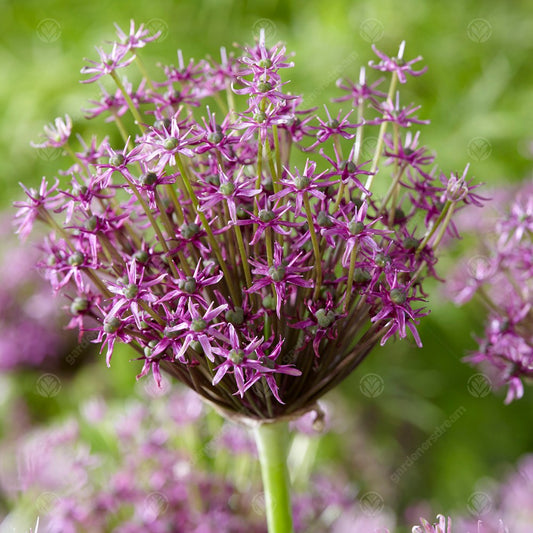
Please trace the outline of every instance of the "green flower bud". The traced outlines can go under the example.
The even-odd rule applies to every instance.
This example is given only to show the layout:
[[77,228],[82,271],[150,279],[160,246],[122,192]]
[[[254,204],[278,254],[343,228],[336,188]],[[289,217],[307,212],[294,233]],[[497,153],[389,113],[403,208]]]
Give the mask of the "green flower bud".
[[87,230],[91,232],[95,230],[97,226],[98,220],[97,216],[93,215],[86,220],[84,225]]
[[68,263],[72,266],[80,266],[83,264],[84,260],[84,255],[83,253],[79,251],[75,251],[74,253],[70,255],[68,259]]
[[138,250],[133,254],[133,258],[138,262],[142,264],[146,263],[149,259],[149,254],[144,250]]
[[194,319],[191,324],[191,330],[195,332],[199,332],[205,330],[207,326],[207,322],[204,319],[200,318],[198,319]]
[[257,85],[257,90],[262,93],[265,93],[271,90],[272,90],[272,85],[271,83],[267,81],[262,81],[264,82],[259,82]]
[[387,255],[382,253],[377,253],[375,257],[375,261],[378,266],[382,268],[384,267],[391,262],[391,258]]
[[370,281],[371,277],[371,273],[366,270],[361,268],[356,268],[354,271],[354,278],[353,278],[355,283],[362,283]]
[[126,298],[131,299],[135,298],[138,294],[139,290],[138,286],[134,284],[129,284],[123,289],[123,294]]
[[235,325],[241,325],[244,321],[244,312],[242,308],[236,306],[235,310],[227,310],[225,314],[225,319],[229,322]]
[[272,60],[269,58],[264,58],[260,60],[259,60],[257,64],[260,68],[265,68],[267,69],[271,67],[272,65]]
[[170,137],[164,140],[163,144],[164,148],[169,151],[175,149],[179,144],[179,140],[173,137]]
[[403,247],[407,250],[413,250],[417,249],[420,243],[421,242],[417,239],[412,237],[408,237],[404,239],[403,243]]
[[157,180],[157,174],[153,172],[147,172],[141,176],[140,181],[141,185],[146,186],[151,186],[155,184]]
[[335,119],[330,119],[332,120],[328,120],[326,124],[328,128],[335,129],[339,127],[339,121]]
[[118,167],[122,165],[124,161],[124,157],[121,153],[116,153],[109,158],[109,163],[111,166]]
[[323,227],[328,228],[330,227],[334,224],[328,214],[324,211],[320,211],[317,216],[317,222],[320,227]]
[[205,178],[207,183],[218,187],[220,184],[220,180],[218,175],[212,174],[213,175],[209,175]]
[[198,341],[194,340],[192,340],[189,346],[196,352],[200,354],[204,353],[203,352],[203,349],[201,343]]
[[105,333],[111,334],[117,332],[121,325],[121,320],[117,317],[113,316],[105,319],[103,328]]
[[346,170],[349,173],[353,173],[357,170],[356,166],[353,162],[348,160],[345,160],[341,162],[340,167],[342,170]]
[[356,222],[354,221],[349,224],[348,228],[351,234],[352,235],[356,235],[362,232],[365,228],[365,224],[359,221]]
[[261,209],[258,214],[260,220],[265,223],[271,221],[275,218],[275,214],[272,210],[262,209]]
[[262,303],[262,304],[265,309],[269,309],[271,310],[275,309],[276,305],[276,300],[272,295],[268,295],[263,298]]
[[215,131],[217,132],[212,132],[208,134],[207,138],[209,142],[213,144],[217,144],[221,142],[222,141],[224,136],[222,132],[220,131]]
[[317,310],[315,314],[315,318],[316,318],[318,323],[321,328],[327,328],[334,322],[335,318],[335,313],[331,310],[326,312],[322,307],[321,309]]
[[308,178],[304,176],[299,176],[295,178],[295,185],[297,189],[302,190],[308,187],[310,182],[309,178]]
[[264,122],[265,121],[267,117],[265,113],[263,112],[258,112],[253,115],[253,120],[258,123],[260,124]]
[[185,292],[191,294],[195,292],[197,287],[197,283],[195,279],[193,277],[189,276],[184,280],[180,280],[178,284],[179,288]]
[[235,190],[235,185],[231,182],[226,182],[219,187],[219,191],[224,195],[226,196],[230,196]]
[[243,361],[245,357],[245,352],[241,349],[231,349],[229,353],[229,359],[235,364],[241,364]]
[[73,315],[77,315],[82,313],[88,309],[89,307],[89,302],[86,298],[80,297],[76,297],[72,302],[70,306],[70,311]]
[[279,267],[272,266],[269,268],[268,273],[271,278],[274,282],[278,282],[282,281],[285,275],[286,268],[282,265],[281,264]]
[[407,296],[404,290],[397,288],[390,290],[390,297],[392,301],[396,304],[400,305],[406,302]]
[[192,223],[188,224],[186,223],[181,226],[181,234],[184,239],[189,239],[196,235],[199,232],[201,228],[197,223]]

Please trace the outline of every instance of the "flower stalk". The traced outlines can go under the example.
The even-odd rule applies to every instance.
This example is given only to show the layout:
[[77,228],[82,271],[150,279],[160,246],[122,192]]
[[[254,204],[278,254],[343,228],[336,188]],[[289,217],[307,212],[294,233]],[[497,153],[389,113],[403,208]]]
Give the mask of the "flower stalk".
[[289,437],[288,422],[282,422],[259,424],[254,429],[254,435],[259,455],[265,498],[265,506],[269,533],[292,533],[293,529],[289,480],[287,464],[288,444]]

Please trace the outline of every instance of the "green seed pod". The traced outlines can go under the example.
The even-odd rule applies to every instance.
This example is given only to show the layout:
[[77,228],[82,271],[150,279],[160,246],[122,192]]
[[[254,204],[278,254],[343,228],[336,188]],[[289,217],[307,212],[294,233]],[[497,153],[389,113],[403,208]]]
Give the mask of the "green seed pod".
[[149,259],[149,255],[146,251],[142,250],[138,250],[133,254],[133,258],[138,262],[142,264],[146,263]]
[[261,209],[258,214],[259,218],[262,222],[268,222],[272,221],[275,217],[275,213],[273,211],[265,209]]
[[323,227],[328,228],[330,227],[334,224],[328,214],[324,211],[320,211],[317,216],[317,222],[320,227]]
[[262,303],[262,304],[265,309],[269,309],[271,310],[275,309],[276,305],[276,300],[272,295],[268,295],[263,298]]
[[302,190],[308,187],[310,182],[309,178],[308,178],[304,176],[299,176],[295,178],[295,185],[297,189]]
[[204,319],[200,318],[198,319],[194,319],[191,324],[191,327],[192,331],[197,332],[203,331],[207,328],[207,323]]
[[361,268],[356,268],[354,271],[354,276],[353,278],[355,283],[364,283],[370,281],[371,277],[371,273],[366,270]]
[[197,287],[197,283],[195,279],[193,277],[189,276],[184,280],[180,280],[179,285],[179,286],[183,291],[189,293],[187,294],[191,294],[195,292]]
[[273,266],[269,268],[268,273],[271,278],[274,282],[278,282],[282,281],[285,275],[286,268],[284,267],[285,266],[281,265],[277,267]]
[[241,349],[231,349],[229,353],[229,359],[235,364],[241,364],[244,360],[245,356],[245,352]]
[[105,333],[111,334],[117,332],[121,325],[121,320],[117,317],[113,316],[105,319],[103,328]]
[[70,311],[73,315],[77,315],[82,313],[86,311],[89,307],[89,302],[86,298],[80,297],[76,297],[72,302],[70,306]]
[[262,93],[265,93],[271,90],[272,90],[272,85],[271,83],[267,81],[262,81],[264,82],[259,82],[257,85],[257,90]]
[[91,232],[95,230],[97,226],[98,221],[98,217],[94,215],[93,215],[86,220],[84,225],[87,230]]
[[179,142],[177,138],[171,137],[170,137],[164,140],[163,144],[164,148],[169,151],[174,149],[178,146]]
[[185,223],[180,227],[182,237],[185,239],[189,239],[196,235],[200,230],[201,229],[200,225],[199,225],[195,223],[191,223],[189,224]]
[[139,290],[138,286],[134,284],[129,284],[123,289],[123,294],[126,298],[131,299],[135,298],[138,294]]
[[413,250],[417,249],[420,243],[421,242],[417,239],[412,237],[408,237],[403,240],[403,247],[407,250]]
[[157,174],[153,172],[146,172],[148,173],[142,175],[140,179],[140,181],[141,185],[146,186],[151,186],[155,184],[157,180]]
[[335,129],[339,127],[339,121],[335,119],[330,119],[332,120],[328,120],[326,124],[328,128]]
[[230,196],[235,190],[235,185],[231,182],[227,182],[221,185],[220,184],[219,190],[222,194],[226,196]]
[[109,163],[111,166],[118,167],[122,165],[124,161],[124,157],[121,153],[116,153],[109,158]]
[[318,325],[322,328],[328,328],[333,323],[335,319],[335,315],[333,311],[327,311],[322,308],[317,310],[315,314],[315,318],[317,319]]
[[75,251],[74,253],[70,255],[68,259],[68,263],[72,266],[80,266],[83,264],[84,260],[84,255],[83,253],[79,251]]
[[253,120],[259,124],[264,123],[267,117],[265,113],[263,112],[258,112],[253,115]]
[[271,67],[272,65],[272,60],[269,58],[264,58],[260,60],[259,60],[257,64],[260,68],[264,68],[267,69]]
[[209,142],[213,144],[217,144],[221,142],[223,140],[224,136],[222,133],[217,131],[218,132],[212,132],[208,134],[207,138]]
[[230,310],[226,311],[225,315],[225,319],[229,322],[235,325],[241,325],[244,321],[244,312],[242,308],[236,306],[235,310]]
[[353,162],[348,160],[345,160],[341,162],[340,166],[341,170],[345,170],[349,173],[353,173],[357,170],[356,166]]
[[382,253],[377,253],[375,257],[375,262],[378,266],[382,268],[384,267],[391,262],[391,258],[387,255]]
[[171,123],[170,119],[166,118],[158,120],[157,119],[154,123],[154,128],[160,130],[164,130],[169,128],[171,124]]
[[356,222],[351,222],[348,227],[349,231],[350,231],[351,235],[356,235],[362,232],[365,228],[365,224],[359,221],[358,221]]
[[404,290],[397,288],[390,290],[390,297],[392,301],[396,304],[400,305],[406,302],[407,296]]

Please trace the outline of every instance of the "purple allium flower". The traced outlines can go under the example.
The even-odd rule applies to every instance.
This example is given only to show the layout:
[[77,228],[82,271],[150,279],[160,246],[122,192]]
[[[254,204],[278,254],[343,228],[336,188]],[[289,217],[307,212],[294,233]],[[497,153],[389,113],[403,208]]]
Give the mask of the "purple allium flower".
[[[250,433],[241,425],[210,418],[198,396],[179,388],[168,387],[162,395],[150,397],[143,393],[121,405],[90,397],[81,408],[81,414],[63,424],[25,433],[12,442],[3,441],[1,449],[3,460],[0,466],[0,489],[7,505],[21,518],[27,518],[28,527],[15,529],[27,531],[38,513],[42,532],[113,531],[124,533],[183,531],[199,532],[266,533],[261,487],[255,462],[257,453]],[[305,533],[312,530],[351,533],[385,532],[394,522],[387,512],[373,518],[362,514],[352,488],[336,469],[326,477],[319,474],[310,479],[307,487],[296,488],[293,492],[295,533]],[[303,434],[296,434],[294,442],[301,445],[313,439]],[[212,436],[205,433],[207,425],[212,431]]]
[[0,219],[0,236],[2,244],[0,251],[0,275],[3,282],[0,287],[0,371],[6,372],[23,368],[60,368],[63,358],[75,344],[75,337],[62,331],[65,324],[64,315],[60,308],[62,303],[59,299],[51,297],[49,284],[38,271],[35,265],[39,258],[39,251],[27,244],[20,243],[11,233],[11,215],[2,212]]
[[398,81],[403,84],[407,82],[406,74],[413,76],[419,76],[423,74],[427,71],[427,66],[417,71],[412,68],[412,65],[420,61],[423,57],[419,56],[414,59],[406,61],[402,58],[405,50],[405,40],[400,44],[397,57],[390,57],[380,51],[372,44],[372,48],[375,54],[380,58],[380,62],[376,64],[371,60],[370,65],[371,67],[384,72],[392,72],[398,77]]
[[[527,183],[515,193],[514,197],[504,204],[497,203],[499,212],[485,222],[474,235],[481,245],[475,256],[463,263],[449,284],[449,292],[456,304],[463,304],[475,296],[487,307],[484,336],[479,339],[479,349],[467,357],[467,361],[481,366],[498,386],[509,386],[505,403],[521,398],[524,391],[522,382],[533,377],[533,284],[533,241],[530,226],[533,219],[533,203],[530,196],[531,184]],[[469,187],[462,178],[448,184],[446,195],[456,194],[466,202],[477,203],[479,196],[463,191]]]
[[[40,193],[27,189],[28,201],[18,203],[20,233],[27,235],[36,219],[52,228],[42,247],[48,257],[41,264],[54,289],[66,299],[72,314],[71,326],[95,331],[110,363],[116,341],[131,344],[143,362],[139,377],[151,372],[159,384],[164,369],[230,416],[272,420],[306,411],[358,366],[377,344],[409,336],[420,346],[416,325],[423,316],[424,278],[435,277],[436,249],[445,235],[455,235],[452,216],[463,205],[481,203],[465,175],[442,180],[442,173],[427,168],[435,159],[419,142],[419,135],[399,130],[428,122],[412,117],[418,106],[401,107],[395,81],[422,74],[402,59],[404,43],[396,60],[379,53],[382,62],[375,68],[392,74],[391,88],[386,95],[361,71],[358,85],[344,79],[340,84],[356,107],[342,110],[326,108],[324,117],[313,109],[302,109],[302,96],[288,93],[283,73],[294,65],[280,44],[267,48],[263,31],[255,45],[243,48],[240,58],[221,50],[221,60],[185,61],[178,51],[178,67],[164,66],[160,84],[141,78],[137,92],[117,74],[152,37],[132,23],[128,35],[121,31],[109,54],[98,48],[100,59],[84,69],[92,82],[108,74],[118,86],[117,94],[104,93],[93,114],[111,118],[124,140],[116,147],[107,138],[67,150],[76,160],[60,173],[62,182],[48,190],[44,180]],[[362,159],[364,136],[377,136],[376,151],[369,162]],[[127,105],[133,116],[137,131],[128,131],[120,119]],[[304,165],[297,165],[298,154],[307,156]]]
[[65,121],[60,117],[56,118],[55,123],[44,126],[44,132],[46,140],[42,144],[31,143],[31,146],[35,148],[46,148],[48,147],[59,148],[65,145],[70,137],[72,128],[72,121],[69,115],[65,115]]

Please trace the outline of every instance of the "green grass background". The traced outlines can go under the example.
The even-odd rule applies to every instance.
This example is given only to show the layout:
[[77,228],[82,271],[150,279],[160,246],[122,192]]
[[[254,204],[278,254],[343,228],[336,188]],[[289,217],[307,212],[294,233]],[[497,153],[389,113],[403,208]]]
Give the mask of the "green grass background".
[[[391,0],[333,1],[305,0],[262,2],[199,0],[192,2],[151,1],[134,5],[123,0],[106,2],[10,1],[0,1],[0,206],[7,207],[20,195],[17,182],[36,185],[43,174],[52,175],[59,162],[38,156],[28,143],[37,140],[43,125],[68,112],[74,119],[76,132],[102,131],[102,122],[86,123],[80,110],[96,93],[96,86],[79,84],[84,57],[95,58],[94,46],[114,37],[113,21],[126,30],[130,19],[161,26],[164,37],[141,53],[152,74],[158,73],[156,62],[177,63],[176,49],[181,47],[186,57],[217,56],[220,45],[230,48],[234,42],[251,43],[260,26],[265,26],[270,40],[283,40],[295,54],[296,67],[290,71],[291,90],[312,97],[315,106],[336,95],[335,80],[341,76],[357,78],[359,67],[372,58],[371,43],[394,55],[401,40],[407,40],[406,58],[421,54],[429,68],[426,76],[412,80],[404,92],[404,101],[422,104],[419,116],[433,121],[421,131],[423,142],[437,152],[439,165],[444,171],[461,170],[470,161],[471,175],[493,187],[530,178],[533,136],[533,71],[531,64],[533,25],[533,5],[525,0],[506,3],[497,1],[395,2]],[[386,503],[402,512],[409,504],[423,499],[433,502],[435,511],[466,510],[468,499],[484,476],[500,477],[522,455],[533,449],[532,414],[533,392],[527,389],[525,399],[504,407],[502,394],[475,399],[467,390],[467,380],[477,371],[460,362],[466,351],[475,347],[472,331],[481,332],[483,312],[474,306],[460,311],[446,301],[436,286],[431,301],[432,314],[419,329],[425,346],[420,350],[408,342],[391,344],[377,351],[341,388],[347,431],[357,430],[354,420],[370,438],[372,460],[380,460],[390,475],[456,409],[464,406],[464,414],[405,474],[396,487],[379,489],[390,496]],[[109,372],[100,361],[90,372],[84,371],[64,398],[53,405],[34,407],[42,418],[60,416],[90,391],[94,380],[111,384],[116,395],[128,395],[136,368],[116,359]],[[366,373],[377,373],[384,381],[383,395],[369,399],[360,392],[359,381]],[[343,449],[344,462],[352,467],[349,477],[373,491],[372,476],[360,475],[350,457],[351,449]],[[325,458],[335,456],[342,445],[329,437],[320,452]],[[34,377],[22,377],[22,390],[30,397]],[[58,32],[43,33],[42,22],[51,18]],[[481,155],[472,148],[480,137],[486,149]]]

